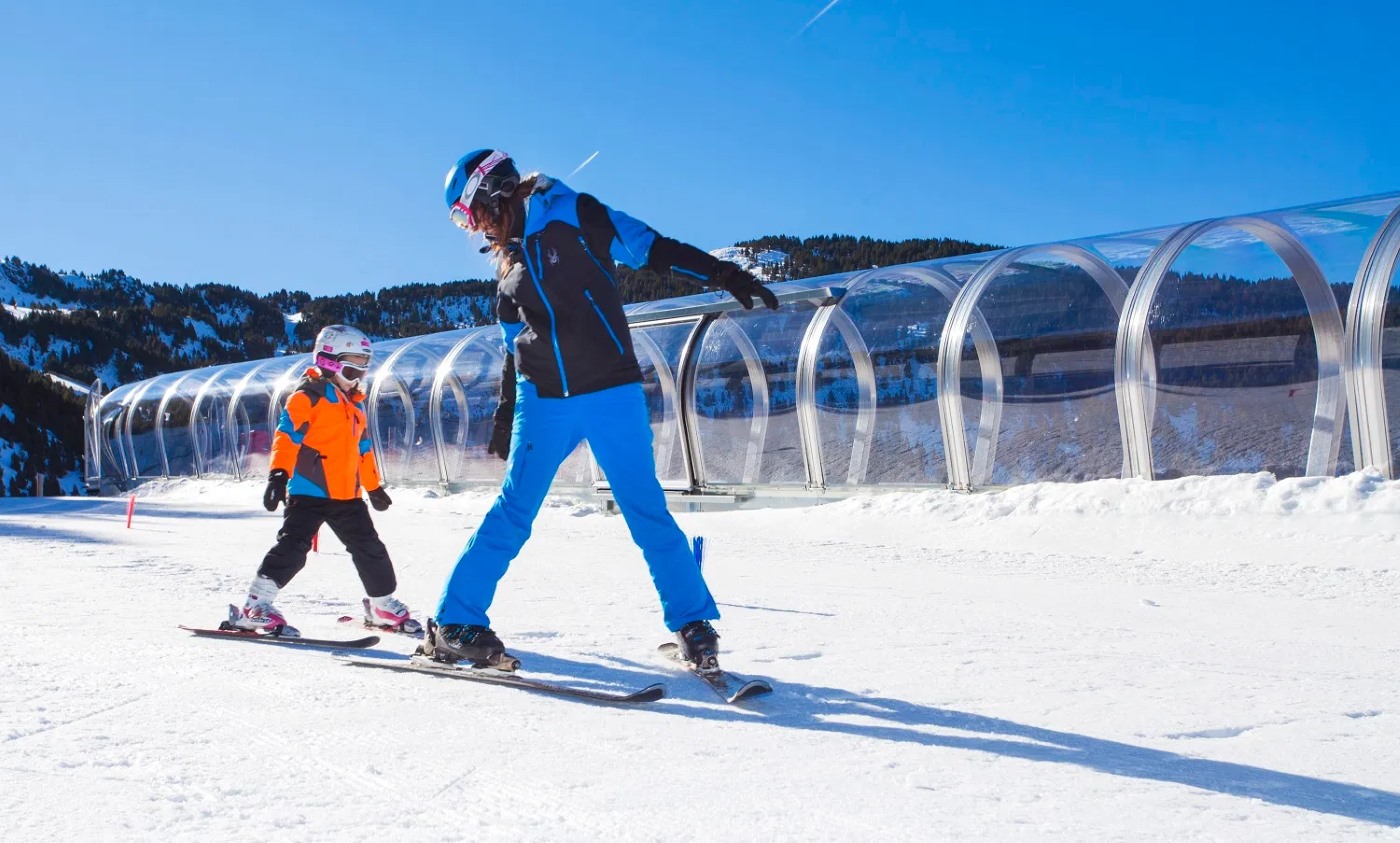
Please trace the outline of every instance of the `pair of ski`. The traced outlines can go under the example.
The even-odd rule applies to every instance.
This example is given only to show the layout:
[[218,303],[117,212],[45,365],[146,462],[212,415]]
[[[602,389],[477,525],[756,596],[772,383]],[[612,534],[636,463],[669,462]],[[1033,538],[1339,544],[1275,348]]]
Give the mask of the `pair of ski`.
[[[368,658],[345,653],[336,653],[337,658],[350,665],[408,672],[420,672],[598,702],[628,705],[656,702],[665,696],[665,684],[657,683],[631,692],[609,692],[538,680],[512,672],[443,663],[418,655],[402,658]],[[702,672],[694,670],[680,656],[679,646],[674,642],[659,646],[659,652],[678,666],[705,682],[719,697],[732,704],[772,692],[772,686],[764,679],[753,679],[726,671]],[[378,635],[349,640],[336,640],[281,636],[275,632],[257,632],[237,629],[225,621],[216,629],[179,627],[198,636],[248,641],[261,643],[341,650],[365,649],[380,643]]]

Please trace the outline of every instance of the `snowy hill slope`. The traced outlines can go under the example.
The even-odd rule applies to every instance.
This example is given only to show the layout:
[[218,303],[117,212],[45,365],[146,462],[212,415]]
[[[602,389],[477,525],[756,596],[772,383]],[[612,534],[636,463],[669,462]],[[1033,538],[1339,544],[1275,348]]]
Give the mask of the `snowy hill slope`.
[[[706,570],[725,617],[718,623],[726,664],[773,680],[777,693],[742,709],[728,707],[652,655],[664,632],[644,566],[621,521],[588,501],[552,499],[500,591],[492,622],[531,669],[610,686],[666,681],[672,696],[645,709],[625,711],[440,679],[341,667],[326,654],[189,638],[175,624],[214,621],[247,584],[280,519],[258,509],[259,484],[188,482],[144,487],[133,530],[123,529],[124,500],[0,501],[5,605],[38,607],[54,623],[10,625],[0,660],[0,825],[23,839],[382,839],[387,834],[425,840],[932,840],[1400,839],[1400,646],[1399,485],[1360,473],[1339,479],[1274,481],[1266,475],[1150,483],[1109,481],[971,496],[940,492],[857,499],[809,509],[680,515],[683,529],[708,538]],[[395,490],[396,507],[375,517],[399,566],[400,597],[430,612],[448,569],[491,497]],[[307,634],[346,634],[332,619],[354,609],[361,594],[345,551],[329,535],[280,603]],[[379,649],[407,653],[412,642],[393,638]]]

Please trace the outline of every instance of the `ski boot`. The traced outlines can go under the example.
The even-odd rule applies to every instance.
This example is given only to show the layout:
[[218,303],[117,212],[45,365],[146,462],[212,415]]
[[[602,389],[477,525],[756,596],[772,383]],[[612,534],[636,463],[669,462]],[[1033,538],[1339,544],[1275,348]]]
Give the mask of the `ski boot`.
[[719,636],[708,621],[700,620],[686,624],[676,633],[683,660],[691,665],[694,670],[701,673],[720,673],[717,644]]
[[417,648],[416,653],[438,662],[451,663],[466,661],[476,668],[491,668],[506,672],[517,670],[520,665],[519,660],[505,652],[504,645],[493,631],[486,627],[475,625],[449,624],[440,626],[429,617],[423,644]]
[[413,636],[422,636],[423,624],[410,616],[410,611],[406,605],[391,594],[386,596],[363,599],[366,627],[385,629]]
[[281,612],[274,607],[273,602],[280,589],[273,580],[264,576],[258,576],[251,585],[244,606],[240,609],[230,604],[228,627],[234,629],[284,637],[300,637],[300,632],[288,624]]

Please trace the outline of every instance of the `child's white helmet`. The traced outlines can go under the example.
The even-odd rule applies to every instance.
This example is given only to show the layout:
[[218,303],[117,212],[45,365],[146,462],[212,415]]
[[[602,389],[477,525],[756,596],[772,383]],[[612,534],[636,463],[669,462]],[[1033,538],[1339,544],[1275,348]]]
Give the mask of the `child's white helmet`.
[[362,332],[350,326],[337,324],[324,327],[318,334],[314,345],[315,365],[333,378],[340,387],[348,391],[357,388],[365,375],[373,355],[370,339]]

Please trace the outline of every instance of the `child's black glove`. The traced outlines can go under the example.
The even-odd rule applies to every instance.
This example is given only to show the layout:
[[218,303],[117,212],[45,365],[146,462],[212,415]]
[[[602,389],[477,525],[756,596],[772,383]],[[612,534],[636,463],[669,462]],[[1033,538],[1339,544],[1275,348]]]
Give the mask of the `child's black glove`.
[[381,511],[387,510],[392,504],[392,500],[382,486],[373,490],[369,490],[367,493],[370,503],[376,511]]
[[270,473],[263,497],[263,504],[267,511],[272,512],[276,510],[279,504],[284,503],[287,497],[286,489],[289,477],[285,470],[277,469]]
[[754,306],[753,296],[758,296],[769,310],[776,310],[779,306],[776,296],[753,275],[736,264],[728,261],[720,261],[710,278],[708,285],[721,287],[731,294],[746,310],[751,310]]

